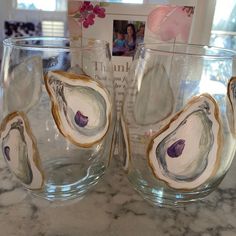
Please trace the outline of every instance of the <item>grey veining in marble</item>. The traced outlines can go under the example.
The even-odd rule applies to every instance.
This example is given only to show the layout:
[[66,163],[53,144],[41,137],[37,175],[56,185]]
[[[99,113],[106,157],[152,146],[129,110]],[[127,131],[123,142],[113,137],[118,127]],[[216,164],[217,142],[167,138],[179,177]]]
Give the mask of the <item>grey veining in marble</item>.
[[9,172],[5,165],[4,161],[0,159],[0,236],[6,236],[96,236],[106,235],[113,236],[139,235],[182,236],[236,236],[236,158],[234,161],[229,172],[219,187],[205,199],[200,202],[194,203],[183,208],[174,209],[154,207],[142,199],[131,187],[116,158],[103,178],[99,183],[86,197],[79,201],[68,202],[63,205],[54,204],[31,196],[18,184]]

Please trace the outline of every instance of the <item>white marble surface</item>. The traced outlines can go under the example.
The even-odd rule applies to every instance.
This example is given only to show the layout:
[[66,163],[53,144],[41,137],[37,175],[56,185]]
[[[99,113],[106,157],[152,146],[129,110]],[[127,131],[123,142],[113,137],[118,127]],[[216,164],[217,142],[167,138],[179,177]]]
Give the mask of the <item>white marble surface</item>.
[[227,175],[219,187],[203,201],[191,204],[183,208],[175,209],[154,207],[143,200],[131,187],[117,160],[113,161],[112,165],[106,173],[104,177],[94,189],[83,199],[79,201],[68,202],[64,205],[55,205],[31,196],[17,183],[7,169],[3,160],[0,160],[0,236],[7,236],[94,236],[106,235],[113,236],[139,235],[178,236],[236,236],[236,159],[235,159]]

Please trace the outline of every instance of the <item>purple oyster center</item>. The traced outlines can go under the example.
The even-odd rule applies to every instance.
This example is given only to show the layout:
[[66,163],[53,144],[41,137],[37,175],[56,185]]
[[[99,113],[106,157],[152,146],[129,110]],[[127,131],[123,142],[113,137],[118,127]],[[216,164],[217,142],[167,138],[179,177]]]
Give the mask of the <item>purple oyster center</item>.
[[87,125],[88,121],[88,117],[83,115],[80,111],[76,111],[78,112],[76,113],[74,119],[76,123],[79,127],[85,127]]
[[5,146],[4,149],[4,155],[9,162],[10,160],[10,147],[9,146]]
[[170,157],[175,158],[179,157],[182,153],[185,146],[185,140],[181,139],[178,140],[171,145],[167,150],[167,153]]

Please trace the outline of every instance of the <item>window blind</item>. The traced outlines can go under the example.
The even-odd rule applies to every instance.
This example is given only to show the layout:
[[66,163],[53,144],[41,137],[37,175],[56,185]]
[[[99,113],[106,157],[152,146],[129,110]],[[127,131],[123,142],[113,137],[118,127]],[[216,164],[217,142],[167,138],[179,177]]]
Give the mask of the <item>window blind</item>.
[[65,25],[64,27],[64,22],[62,21],[42,21],[42,35],[45,36],[51,36],[62,37],[64,36],[65,28],[64,30]]

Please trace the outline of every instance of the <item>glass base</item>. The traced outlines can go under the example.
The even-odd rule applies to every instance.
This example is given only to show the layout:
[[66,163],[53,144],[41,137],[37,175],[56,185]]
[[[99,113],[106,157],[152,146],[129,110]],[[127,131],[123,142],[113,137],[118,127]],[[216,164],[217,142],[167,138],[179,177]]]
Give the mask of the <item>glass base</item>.
[[45,171],[45,183],[42,189],[37,191],[31,191],[32,194],[41,197],[50,201],[60,201],[71,200],[77,198],[82,198],[88,191],[93,186],[97,183],[101,176],[103,176],[105,170],[105,166],[103,162],[96,162],[92,164],[89,168],[84,168],[83,163],[73,162],[65,158],[65,159],[58,160],[53,162],[48,162],[44,169]]
[[133,186],[136,191],[146,200],[153,205],[159,206],[162,207],[183,207],[187,204],[197,201],[198,201],[204,198],[214,191],[215,189],[220,183],[223,180],[224,176],[219,179],[214,185],[211,185],[201,190],[197,189],[193,191],[189,191],[181,192],[177,190],[172,190],[169,188],[163,186],[157,187],[153,187],[147,184],[144,180],[139,178],[134,174],[132,175],[128,175],[128,178],[130,182]]

